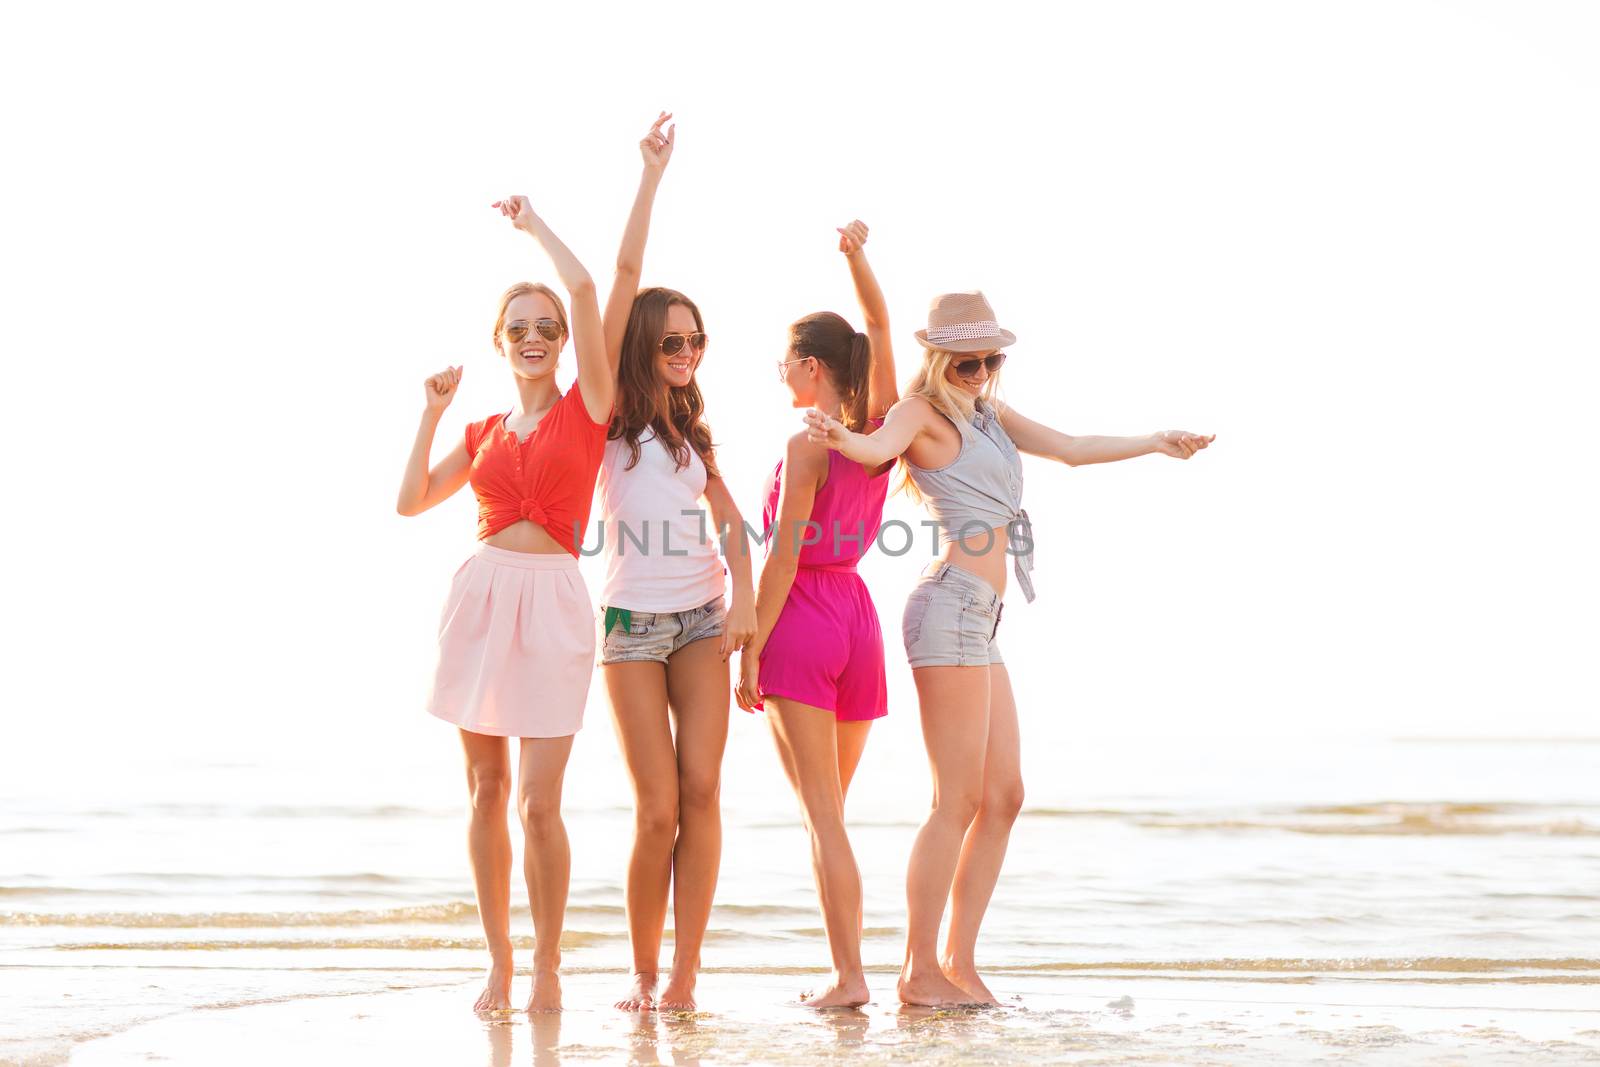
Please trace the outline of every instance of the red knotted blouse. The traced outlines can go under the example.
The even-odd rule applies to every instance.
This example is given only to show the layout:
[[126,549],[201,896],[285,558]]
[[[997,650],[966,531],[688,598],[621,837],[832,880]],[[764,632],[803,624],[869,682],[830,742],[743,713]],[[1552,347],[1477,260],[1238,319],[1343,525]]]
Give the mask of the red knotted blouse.
[[466,447],[472,457],[469,480],[479,503],[478,539],[486,539],[523,518],[545,528],[555,541],[577,557],[579,539],[586,528],[606,440],[609,421],[593,422],[584,405],[576,382],[545,415],[533,433],[520,442],[504,425],[506,414],[492,416],[466,426]]

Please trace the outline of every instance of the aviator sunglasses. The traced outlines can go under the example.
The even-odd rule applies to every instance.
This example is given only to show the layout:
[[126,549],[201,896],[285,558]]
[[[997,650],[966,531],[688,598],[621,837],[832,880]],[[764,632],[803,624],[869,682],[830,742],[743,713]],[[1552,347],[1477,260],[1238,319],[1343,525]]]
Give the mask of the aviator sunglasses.
[[559,321],[542,317],[531,324],[520,320],[509,323],[504,327],[505,337],[514,344],[520,343],[527,337],[530,327],[536,330],[540,337],[550,342],[556,342],[561,338],[563,331]]
[[969,379],[976,375],[979,365],[984,366],[990,375],[994,374],[1006,361],[1007,354],[1003,351],[994,353],[984,358],[962,360],[953,364],[953,368],[957,376],[965,379]]
[[671,356],[678,354],[683,348],[686,342],[694,352],[700,352],[705,349],[707,342],[707,335],[701,331],[687,334],[681,333],[666,333],[658,343],[658,348],[664,355]]

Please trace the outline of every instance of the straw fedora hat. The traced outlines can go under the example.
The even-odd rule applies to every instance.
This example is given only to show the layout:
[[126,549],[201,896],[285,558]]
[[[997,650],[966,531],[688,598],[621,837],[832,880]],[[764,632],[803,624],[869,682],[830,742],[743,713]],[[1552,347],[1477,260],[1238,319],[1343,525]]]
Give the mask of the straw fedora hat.
[[914,332],[915,339],[926,348],[966,353],[1001,349],[1016,343],[1015,335],[999,327],[995,320],[993,309],[980,291],[941,294],[934,298],[929,308],[927,329]]

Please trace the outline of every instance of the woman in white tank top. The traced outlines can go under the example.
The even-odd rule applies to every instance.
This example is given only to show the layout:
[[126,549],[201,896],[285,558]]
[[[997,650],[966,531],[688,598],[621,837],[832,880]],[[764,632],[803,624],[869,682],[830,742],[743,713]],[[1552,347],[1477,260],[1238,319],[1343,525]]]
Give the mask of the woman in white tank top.
[[[755,604],[745,523],[720,476],[695,374],[707,344],[699,309],[685,295],[665,288],[637,289],[655,190],[674,147],[674,127],[663,134],[664,112],[641,143],[645,173],[625,231],[604,319],[607,353],[618,379],[617,398],[598,484],[606,576],[600,600],[601,665],[619,740],[635,793],[635,834],[625,883],[633,978],[617,1005],[621,1010],[695,1009],[694,986],[721,859],[720,771],[730,718],[730,654],[742,648],[755,632]],[[673,898],[674,955],[670,975],[658,994],[658,968],[670,888]],[[719,530],[727,530],[733,597],[724,605],[725,576],[717,545]]]

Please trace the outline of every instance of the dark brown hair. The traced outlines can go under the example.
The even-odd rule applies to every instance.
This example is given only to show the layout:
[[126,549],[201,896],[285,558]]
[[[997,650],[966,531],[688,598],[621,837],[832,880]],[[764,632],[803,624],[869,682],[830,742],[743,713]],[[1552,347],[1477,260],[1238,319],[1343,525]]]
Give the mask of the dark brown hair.
[[830,312],[818,312],[803,317],[791,326],[789,346],[794,358],[815,358],[825,369],[836,389],[842,394],[844,422],[852,431],[861,432],[867,426],[868,406],[868,379],[870,364],[870,344],[866,335],[858,332],[840,315]]
[[608,430],[608,440],[625,439],[631,455],[625,469],[633,469],[641,455],[640,436],[648,427],[669,451],[679,470],[689,465],[691,448],[700,457],[710,477],[719,477],[711,433],[703,418],[704,400],[693,376],[685,387],[668,387],[659,374],[659,341],[664,333],[668,309],[676,303],[690,310],[697,331],[705,332],[698,306],[681,293],[658,286],[641,290],[634,299],[622,342],[616,410]]

